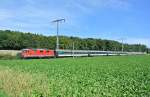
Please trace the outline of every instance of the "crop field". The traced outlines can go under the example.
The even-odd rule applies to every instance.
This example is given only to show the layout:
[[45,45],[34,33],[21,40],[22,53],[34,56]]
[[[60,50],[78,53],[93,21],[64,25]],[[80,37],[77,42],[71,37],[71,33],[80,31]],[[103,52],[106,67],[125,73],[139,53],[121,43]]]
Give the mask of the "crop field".
[[92,57],[74,58],[46,59],[37,59],[15,60],[0,60],[0,97],[150,97],[150,56],[146,55],[144,56],[112,56]]

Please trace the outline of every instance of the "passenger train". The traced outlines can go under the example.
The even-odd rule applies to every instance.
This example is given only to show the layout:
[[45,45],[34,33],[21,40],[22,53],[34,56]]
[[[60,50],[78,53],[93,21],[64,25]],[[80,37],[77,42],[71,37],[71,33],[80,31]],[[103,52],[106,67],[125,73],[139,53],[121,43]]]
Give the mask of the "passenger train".
[[86,56],[95,56],[110,55],[122,55],[137,54],[145,54],[141,52],[129,52],[113,51],[103,51],[87,50],[58,50],[42,49],[23,49],[21,52],[21,58],[44,58],[59,57],[76,57],[81,56],[79,57]]

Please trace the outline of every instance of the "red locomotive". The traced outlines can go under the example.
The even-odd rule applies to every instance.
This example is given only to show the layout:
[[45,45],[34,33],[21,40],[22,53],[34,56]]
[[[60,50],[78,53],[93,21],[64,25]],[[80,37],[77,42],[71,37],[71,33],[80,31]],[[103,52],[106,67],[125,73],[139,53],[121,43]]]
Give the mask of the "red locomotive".
[[21,53],[21,57],[24,58],[40,58],[53,57],[55,56],[55,51],[54,50],[44,49],[23,49]]

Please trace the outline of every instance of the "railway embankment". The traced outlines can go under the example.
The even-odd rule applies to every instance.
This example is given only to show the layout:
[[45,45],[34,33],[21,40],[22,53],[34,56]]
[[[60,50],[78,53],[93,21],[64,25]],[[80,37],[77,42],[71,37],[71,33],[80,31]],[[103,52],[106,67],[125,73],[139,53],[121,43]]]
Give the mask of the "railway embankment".
[[18,54],[22,51],[18,50],[0,50],[0,59],[16,59]]

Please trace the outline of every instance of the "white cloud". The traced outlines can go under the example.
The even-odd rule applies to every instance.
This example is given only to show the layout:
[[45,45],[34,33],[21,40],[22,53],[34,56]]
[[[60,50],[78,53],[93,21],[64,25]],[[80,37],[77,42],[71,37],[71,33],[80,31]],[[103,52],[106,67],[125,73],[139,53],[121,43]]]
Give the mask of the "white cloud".
[[0,21],[6,20],[14,17],[13,13],[9,10],[5,9],[0,9]]
[[114,8],[117,9],[115,8],[120,9],[125,9],[129,7],[129,1],[127,0],[81,0],[83,1],[79,0],[71,0],[70,2],[70,6],[73,8],[74,6],[75,8],[84,12],[91,12],[96,9],[96,10],[102,8]]
[[87,15],[85,14],[90,14],[93,12],[95,12],[102,8],[115,8],[121,9],[125,7],[128,7],[128,0],[23,0],[17,1],[19,0],[14,0],[14,1],[13,5],[16,2],[21,2],[21,5],[20,5],[14,9],[10,9],[6,7],[7,11],[0,11],[0,20],[3,20],[3,22],[7,22],[7,24],[5,24],[3,23],[5,27],[17,29],[25,29],[30,31],[30,29],[35,29],[35,31],[34,32],[39,30],[39,28],[43,29],[44,31],[44,28],[54,29],[55,25],[54,25],[50,23],[53,19],[60,18],[64,18],[67,20],[65,24],[61,25],[64,26],[62,27],[67,29],[68,28],[71,32],[71,28],[76,32],[80,30],[82,30],[86,27],[81,27],[82,23],[83,24],[81,20]]
[[86,13],[91,13],[93,11],[103,8],[112,8],[123,9],[128,7],[129,3],[129,1],[127,0],[54,0],[56,1],[48,0],[25,0],[26,4],[25,7],[31,10],[34,9],[38,9],[39,11],[42,10],[46,10],[52,14],[64,13],[64,12],[68,14],[73,14],[80,15]]
[[[85,14],[90,14],[92,12],[104,7],[105,8],[120,8],[127,7],[128,3],[128,1],[126,0],[61,0],[63,1],[57,0],[54,1],[50,0],[24,0],[26,1],[26,5],[21,9],[20,8],[19,14],[21,14],[24,16],[22,17],[30,18],[26,21],[29,21],[30,19],[31,24],[34,20],[35,23],[34,18],[36,21],[36,22],[40,20],[40,19],[44,21],[44,22],[48,20],[49,19],[48,23],[49,22],[54,19],[59,18],[65,18],[68,22],[69,20],[69,24],[65,23],[68,26],[76,26],[78,29],[78,23],[79,25],[81,21],[77,20],[80,18],[85,17]],[[33,17],[34,19],[32,19]]]
[[148,38],[128,38],[124,41],[127,43],[132,44],[144,44],[148,46],[149,48],[150,46],[150,39]]
[[[150,48],[150,38],[146,38],[138,37],[139,38],[133,37],[127,37],[123,36],[122,38],[114,37],[116,36],[112,36],[110,37],[106,37],[103,39],[108,39],[115,40],[119,42],[123,42],[122,41],[125,43],[130,44],[143,44]],[[121,37],[120,35],[119,37]]]
[[[71,20],[81,16],[85,14],[85,13],[89,13],[93,11],[103,7],[114,8],[118,8],[125,6],[127,7],[128,3],[128,0],[54,0],[56,1],[50,0],[22,0],[18,2],[21,2],[21,6],[17,7],[15,8],[17,9],[12,9],[6,8],[4,8],[9,10],[5,11],[1,11],[0,9],[0,14],[1,20],[9,18],[11,15],[11,11],[17,13],[16,16],[16,18],[21,17],[42,18],[44,19],[49,18],[64,17]],[[17,1],[18,0],[14,1],[15,2],[17,2]],[[17,4],[19,3],[15,3]]]

